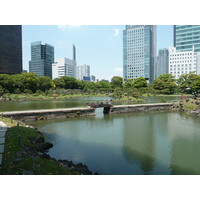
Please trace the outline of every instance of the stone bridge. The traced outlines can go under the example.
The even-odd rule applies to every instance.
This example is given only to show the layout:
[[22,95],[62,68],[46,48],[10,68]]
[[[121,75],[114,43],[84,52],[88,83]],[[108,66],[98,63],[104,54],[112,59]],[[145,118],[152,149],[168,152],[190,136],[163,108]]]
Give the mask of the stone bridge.
[[109,114],[111,106],[112,108],[113,106],[112,102],[108,101],[103,101],[105,102],[97,102],[93,103],[95,102],[89,103],[87,103],[87,107],[88,106],[91,108],[98,108],[103,107],[104,108],[103,113],[105,114]]
[[104,102],[95,102],[97,103],[92,102],[91,104],[87,103],[87,106],[91,108],[97,108],[102,107],[104,108],[103,112],[104,114],[124,113],[134,112],[143,111],[143,112],[146,111],[164,110],[170,110],[172,107],[174,103],[159,103],[145,104],[141,104],[123,105],[117,105],[113,106],[112,102],[108,101]]

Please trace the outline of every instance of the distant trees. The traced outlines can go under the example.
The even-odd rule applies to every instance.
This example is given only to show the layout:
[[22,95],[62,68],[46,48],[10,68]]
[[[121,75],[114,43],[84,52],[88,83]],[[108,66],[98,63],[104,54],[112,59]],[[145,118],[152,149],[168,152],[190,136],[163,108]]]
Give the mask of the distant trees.
[[196,92],[200,92],[200,76],[193,73],[185,74],[181,75],[179,79],[175,80],[171,74],[163,74],[154,80],[152,84],[148,84],[144,78],[140,77],[134,80],[130,79],[123,80],[123,78],[119,76],[113,76],[110,83],[105,81],[91,82],[87,82],[79,80],[73,77],[69,77],[65,76],[51,80],[49,76],[38,77],[33,73],[23,73],[19,74],[13,75],[4,74],[0,74],[0,96],[6,93],[13,93],[17,94],[24,93],[44,93],[49,90],[53,91],[54,90],[60,91],[78,89],[84,92],[89,93],[112,93],[116,98],[120,98],[123,96],[139,98],[143,93],[154,94],[172,94],[176,92],[184,92],[189,89]]

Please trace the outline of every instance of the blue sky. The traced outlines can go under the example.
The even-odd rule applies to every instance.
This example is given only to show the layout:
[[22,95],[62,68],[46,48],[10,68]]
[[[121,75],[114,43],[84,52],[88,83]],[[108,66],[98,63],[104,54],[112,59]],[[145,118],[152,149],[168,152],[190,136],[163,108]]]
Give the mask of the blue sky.
[[[23,68],[28,70],[28,62],[31,60],[30,43],[36,41],[40,41],[44,44],[47,43],[53,45],[55,53],[55,58],[66,57],[72,60],[72,45],[74,44],[76,47],[76,54],[77,64],[80,65],[85,64],[90,65],[90,69],[91,75],[95,75],[99,79],[106,79],[110,80],[114,76],[123,76],[122,72],[123,62],[123,30],[125,29],[125,25],[57,25],[23,25],[22,28],[23,57]],[[157,49],[164,48],[168,48],[169,46],[173,46],[173,26],[167,25],[158,25],[157,28]]]
[[[55,58],[66,57],[72,60],[72,45],[74,44],[76,47],[76,54],[77,64],[80,65],[85,64],[90,65],[90,69],[91,75],[95,75],[99,79],[106,79],[110,80],[114,76],[123,76],[122,72],[123,62],[123,30],[125,29],[125,25],[57,25],[23,25],[22,28],[23,57],[23,68],[28,70],[28,62],[31,60],[30,43],[36,41],[40,41],[44,44],[47,43],[53,45],[55,53]],[[173,26],[167,25],[158,25],[157,28],[157,50],[161,48],[168,48],[169,46],[173,46]]]

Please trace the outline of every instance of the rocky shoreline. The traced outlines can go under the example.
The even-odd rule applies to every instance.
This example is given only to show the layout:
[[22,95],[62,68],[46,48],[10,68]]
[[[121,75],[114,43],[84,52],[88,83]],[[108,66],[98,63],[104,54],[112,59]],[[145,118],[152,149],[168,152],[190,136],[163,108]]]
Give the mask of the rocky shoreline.
[[[36,157],[40,157],[40,158],[52,160],[52,161],[57,163],[59,166],[69,170],[73,172],[77,173],[77,175],[101,175],[97,172],[93,173],[89,170],[87,166],[81,163],[75,164],[71,161],[65,160],[56,160],[56,159],[51,157],[48,153],[49,148],[53,148],[53,144],[49,142],[46,142],[45,143],[43,134],[39,131],[38,130],[38,129],[28,125],[22,124],[24,125],[28,128],[34,129],[38,134],[38,137],[31,140],[32,144],[34,144],[34,147],[24,146],[22,146],[22,150],[17,153],[18,157],[18,161],[20,161],[20,157],[21,158],[28,155],[29,156],[33,157],[32,158]],[[33,170],[29,171],[24,171],[23,174],[34,174]],[[31,167],[34,169],[35,167],[36,166]]]
[[[200,100],[194,100],[190,102],[198,107],[194,108],[196,109],[188,110],[184,109],[184,101],[180,101],[179,103],[175,103],[171,109],[173,111],[179,112],[183,112],[189,115],[189,116],[193,116],[198,117],[200,116]],[[187,100],[186,101],[187,103]]]

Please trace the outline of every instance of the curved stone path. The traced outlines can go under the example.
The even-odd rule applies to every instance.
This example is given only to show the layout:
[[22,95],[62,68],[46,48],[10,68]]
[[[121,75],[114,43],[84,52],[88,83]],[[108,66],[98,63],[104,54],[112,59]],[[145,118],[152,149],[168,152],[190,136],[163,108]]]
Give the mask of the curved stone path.
[[7,127],[5,123],[1,121],[0,122],[0,168],[1,170],[2,160],[2,155],[4,151],[5,137],[7,129]]

